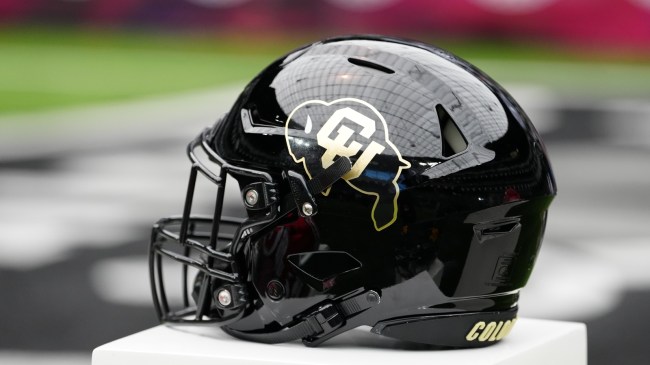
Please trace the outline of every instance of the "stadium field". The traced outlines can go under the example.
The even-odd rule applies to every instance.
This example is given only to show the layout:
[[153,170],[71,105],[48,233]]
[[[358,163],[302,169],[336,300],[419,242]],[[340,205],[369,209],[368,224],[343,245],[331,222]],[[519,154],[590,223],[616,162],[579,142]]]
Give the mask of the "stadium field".
[[[164,34],[139,31],[117,32],[63,28],[4,28],[0,33],[0,114],[10,114],[57,108],[126,100],[207,88],[248,80],[276,57],[297,46],[321,36],[282,37],[277,35],[251,37],[228,35],[182,34]],[[571,94],[599,96],[650,96],[650,64],[630,55],[604,56],[550,48],[540,45],[505,44],[492,42],[442,41],[434,42],[472,61],[501,83],[519,83],[536,85]]]

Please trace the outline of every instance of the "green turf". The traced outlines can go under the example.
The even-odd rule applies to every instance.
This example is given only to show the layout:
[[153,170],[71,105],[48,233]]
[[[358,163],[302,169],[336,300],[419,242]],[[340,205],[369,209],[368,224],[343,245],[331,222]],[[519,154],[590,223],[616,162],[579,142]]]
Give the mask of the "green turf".
[[[289,50],[318,36],[303,35],[299,37],[256,36],[255,38],[233,35],[164,34],[138,31],[113,32],[64,28],[0,28],[0,114],[13,113],[132,99],[206,88],[248,80],[272,60]],[[594,55],[568,51],[541,45],[529,45],[483,41],[444,41],[442,46],[475,63],[501,83],[521,83],[545,86],[566,94],[615,96],[620,95],[650,95],[650,66],[642,59],[601,54],[595,55],[600,61],[593,62]]]
[[203,88],[253,77],[253,70],[259,69],[268,62],[267,58],[248,55],[195,53],[171,51],[110,48],[86,48],[74,46],[28,45],[1,45],[0,50],[0,81],[0,110],[27,110],[55,106],[114,100]]
[[56,107],[120,100],[206,88],[249,79],[276,57],[278,52],[271,52],[266,49],[253,52],[241,49],[222,42],[190,37],[186,40],[178,36],[89,33],[78,33],[67,31],[44,31],[40,33],[32,30],[24,32],[0,32],[0,113],[27,111]]

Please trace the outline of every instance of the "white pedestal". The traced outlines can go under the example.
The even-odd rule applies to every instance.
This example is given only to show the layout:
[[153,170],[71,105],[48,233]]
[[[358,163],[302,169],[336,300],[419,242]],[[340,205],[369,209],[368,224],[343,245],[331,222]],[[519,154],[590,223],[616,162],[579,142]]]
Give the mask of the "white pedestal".
[[92,356],[92,365],[140,365],[145,364],[168,365],[262,365],[276,364],[309,365],[331,364],[338,365],[455,364],[510,365],[514,364],[537,365],[587,365],[586,329],[585,324],[520,318],[510,334],[500,343],[486,348],[455,350],[431,350],[425,346],[411,345],[388,338],[370,333],[368,327],[355,329],[335,337],[316,348],[308,348],[298,342],[270,345],[243,341],[231,337],[217,328],[205,328],[189,327],[175,328],[160,326],[137,333],[96,348]]

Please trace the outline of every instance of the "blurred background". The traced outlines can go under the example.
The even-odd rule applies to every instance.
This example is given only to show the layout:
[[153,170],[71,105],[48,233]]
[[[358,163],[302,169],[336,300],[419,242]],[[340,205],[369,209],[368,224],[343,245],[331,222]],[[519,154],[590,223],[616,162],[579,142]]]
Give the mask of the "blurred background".
[[350,33],[377,33],[411,38],[441,46],[474,63],[507,88],[524,107],[545,140],[556,173],[559,193],[551,209],[545,242],[531,280],[522,293],[521,316],[587,322],[590,364],[647,364],[650,352],[646,343],[650,297],[650,0],[71,0],[0,0],[0,364],[88,364],[93,347],[157,324],[148,286],[146,258],[149,228],[157,218],[180,212],[189,168],[184,152],[185,144],[230,107],[243,85],[272,60],[300,45],[326,36]]

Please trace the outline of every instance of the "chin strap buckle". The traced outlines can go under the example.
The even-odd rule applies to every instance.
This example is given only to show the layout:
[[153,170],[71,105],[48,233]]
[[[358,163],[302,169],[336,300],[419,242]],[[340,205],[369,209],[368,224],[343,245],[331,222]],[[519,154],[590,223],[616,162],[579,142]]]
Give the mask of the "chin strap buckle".
[[236,337],[248,340],[267,343],[281,343],[301,339],[306,346],[315,347],[337,334],[367,323],[367,319],[364,315],[367,310],[380,303],[380,296],[376,291],[368,290],[342,300],[327,302],[314,311],[298,319],[295,323],[276,332],[264,333],[247,332],[235,330],[228,327],[221,327],[228,333]]
[[344,315],[338,310],[334,304],[326,304],[318,309],[318,311],[304,319],[314,331],[314,334],[310,337],[319,335],[325,333],[329,333],[340,327],[345,321]]
[[329,303],[318,308],[318,310],[305,318],[304,322],[314,329],[314,332],[307,336],[303,336],[303,343],[307,346],[313,347],[317,346],[326,340],[341,332],[354,328],[362,324],[362,321],[358,315],[376,305],[380,303],[380,296],[376,291],[370,290],[346,299],[339,302]]

